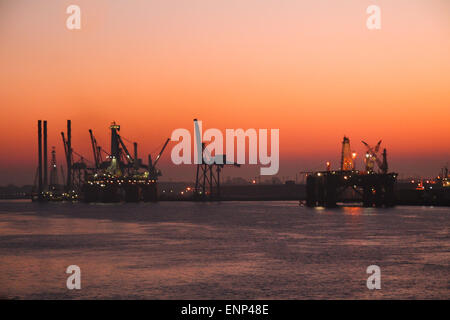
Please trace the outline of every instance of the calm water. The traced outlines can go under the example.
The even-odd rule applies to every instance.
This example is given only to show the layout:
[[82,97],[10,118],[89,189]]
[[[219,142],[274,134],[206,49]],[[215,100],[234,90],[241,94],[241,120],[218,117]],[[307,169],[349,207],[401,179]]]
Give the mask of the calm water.
[[[329,210],[300,208],[297,202],[245,202],[203,203],[163,202],[155,204],[66,204],[62,203],[38,204],[27,202],[0,202],[0,298],[79,299],[87,298],[199,299],[285,299],[354,298],[358,299],[383,298],[427,298],[450,299],[450,243],[449,234],[450,208],[400,207],[388,210],[352,208]],[[382,277],[382,290],[369,291],[366,286],[366,267],[373,264],[380,266]],[[82,289],[69,291],[66,287],[66,267],[73,264],[81,268]]]

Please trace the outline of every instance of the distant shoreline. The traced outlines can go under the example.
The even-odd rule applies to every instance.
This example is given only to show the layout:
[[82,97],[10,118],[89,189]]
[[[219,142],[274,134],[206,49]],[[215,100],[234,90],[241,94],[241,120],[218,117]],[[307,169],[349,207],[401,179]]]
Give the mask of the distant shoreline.
[[[299,202],[299,206],[305,206],[300,204],[300,202],[304,202],[306,199],[280,198],[263,198],[265,199],[257,198],[225,198],[220,200],[206,201],[205,202],[215,203],[222,202],[274,202],[295,201]],[[435,203],[415,201],[410,202],[404,201],[400,201],[402,202],[397,202],[396,206],[415,206],[438,207],[450,207],[450,203],[439,204],[441,203]],[[33,202],[31,197],[23,197],[21,198],[0,198],[0,202]],[[198,201],[191,199],[184,199],[180,198],[178,199],[172,198],[174,199],[162,199],[157,202],[198,202],[200,203],[204,201]],[[360,206],[353,202],[351,203],[347,203],[337,206],[340,207],[349,207]],[[91,202],[77,201],[72,202],[68,201],[55,201],[53,202],[68,203],[89,203]],[[129,204],[140,203],[138,202],[127,202],[123,201],[121,202],[116,202],[119,204]],[[44,205],[47,202],[43,202]],[[95,203],[101,203],[100,201]]]

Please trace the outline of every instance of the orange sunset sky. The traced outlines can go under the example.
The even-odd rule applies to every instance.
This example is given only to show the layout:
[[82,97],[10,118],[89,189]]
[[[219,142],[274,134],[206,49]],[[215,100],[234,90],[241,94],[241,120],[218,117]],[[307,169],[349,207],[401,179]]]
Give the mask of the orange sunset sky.
[[[324,169],[327,159],[337,168],[341,141],[344,134],[350,137],[352,147],[358,154],[357,167],[362,168],[363,140],[374,144],[381,138],[388,151],[388,159],[391,169],[401,173],[401,177],[413,175],[434,176],[450,159],[450,0],[324,0],[312,1],[290,0],[56,0],[0,0],[0,184],[32,184],[37,162],[36,119],[46,119],[49,123],[49,146],[56,146],[58,160],[62,161],[64,151],[59,132],[65,129],[66,119],[72,119],[74,150],[91,158],[88,129],[92,128],[100,144],[109,150],[109,125],[111,121],[119,122],[124,137],[140,142],[141,156],[145,159],[148,152],[154,152],[176,128],[192,129],[192,118],[202,119],[204,128],[280,128],[280,177],[294,178],[297,171]],[[192,166],[177,167],[170,163],[170,153],[173,143],[169,145],[160,165],[164,180],[192,180],[195,174]],[[382,30],[368,30],[366,8],[373,4],[381,6]],[[81,7],[81,30],[68,30],[66,9],[72,3]],[[224,175],[255,177],[259,172],[259,165],[237,169],[226,169]]]

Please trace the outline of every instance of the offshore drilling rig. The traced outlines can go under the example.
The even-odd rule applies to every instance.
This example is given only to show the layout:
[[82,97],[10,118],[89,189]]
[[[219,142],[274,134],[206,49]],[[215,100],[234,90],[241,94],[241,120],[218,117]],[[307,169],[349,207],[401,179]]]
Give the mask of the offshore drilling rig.
[[[161,150],[154,160],[148,154],[148,163],[144,164],[138,156],[138,144],[133,142],[133,156],[129,151],[124,141],[130,142],[120,135],[120,126],[114,122],[110,125],[111,135],[110,152],[105,151],[97,142],[92,130],[89,131],[93,155],[93,162],[89,161],[72,148],[71,120],[67,120],[67,133],[61,132],[66,162],[66,179],[63,192],[57,192],[57,168],[55,150],[52,150],[52,156],[50,178],[50,184],[47,183],[47,122],[44,121],[44,146],[42,150],[42,122],[38,120],[38,150],[39,158],[37,175],[38,179],[37,195],[32,198],[39,201],[58,200],[82,200],[88,202],[116,202],[125,201],[129,202],[146,201],[157,201],[157,181],[162,172],[156,166],[164,151],[170,139],[165,140]],[[106,154],[106,161],[102,160],[102,154]],[[74,155],[78,156],[79,160],[75,162]]]
[[[379,154],[381,139],[374,148],[362,140],[362,143],[366,146],[367,150],[364,161],[365,163],[365,170],[356,170],[355,165],[356,153],[351,151],[349,138],[343,137],[340,170],[331,170],[329,161],[325,171],[314,172],[308,173],[306,183],[307,200],[306,201],[307,206],[313,207],[317,206],[332,207],[336,207],[339,202],[359,202],[366,207],[390,207],[395,205],[394,187],[397,177],[397,173],[388,173],[387,152],[385,148],[381,157]],[[379,167],[376,173],[375,163]]]

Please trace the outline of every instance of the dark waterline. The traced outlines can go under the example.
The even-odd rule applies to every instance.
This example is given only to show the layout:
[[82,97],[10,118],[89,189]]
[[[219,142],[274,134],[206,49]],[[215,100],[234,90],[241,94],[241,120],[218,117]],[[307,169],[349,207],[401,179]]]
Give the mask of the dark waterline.
[[[40,204],[27,201],[0,201],[0,298],[43,299],[63,298],[165,299],[372,299],[398,298],[403,299],[450,299],[450,251],[449,228],[450,208],[400,207],[389,209],[362,208],[314,209],[299,207],[297,201],[275,202],[233,202],[211,203],[172,202],[125,204],[78,204],[55,203]],[[382,275],[382,289],[371,291],[366,288],[366,267],[374,264],[380,266]],[[69,291],[66,287],[66,267],[73,264],[81,267],[82,289]]]

